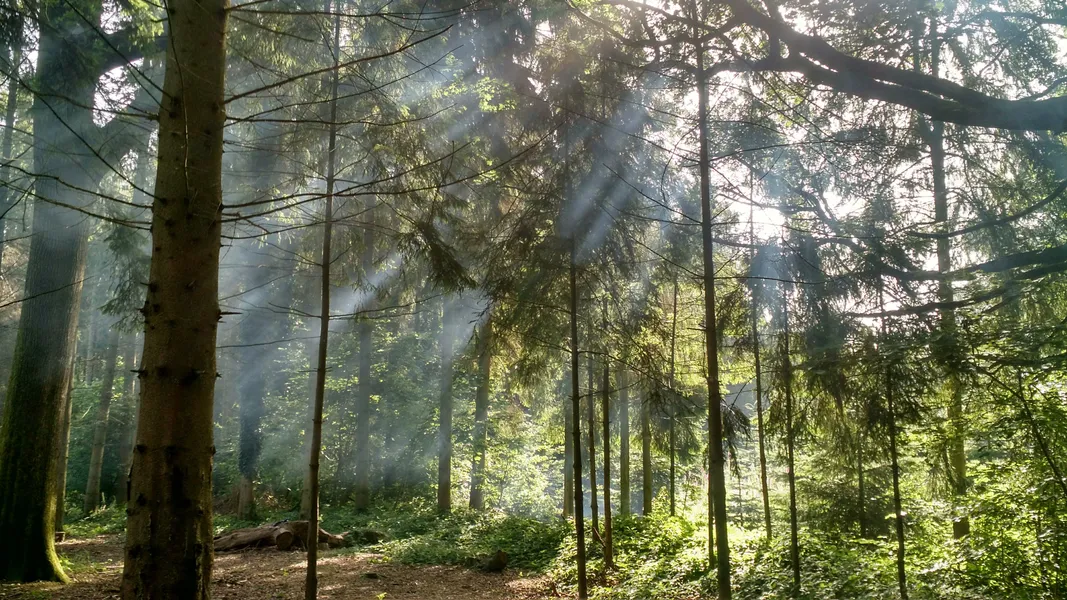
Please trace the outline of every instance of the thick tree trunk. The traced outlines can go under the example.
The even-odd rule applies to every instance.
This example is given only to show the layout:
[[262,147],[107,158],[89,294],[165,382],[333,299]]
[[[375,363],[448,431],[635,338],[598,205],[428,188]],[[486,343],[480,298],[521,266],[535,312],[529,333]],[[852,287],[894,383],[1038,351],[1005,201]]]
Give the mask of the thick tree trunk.
[[94,428],[86,490],[83,506],[83,511],[87,515],[98,509],[101,493],[101,479],[103,464],[103,458],[107,435],[118,353],[119,341],[119,328],[114,324],[110,329],[105,350],[105,361],[100,388],[100,394]]
[[[356,408],[355,466],[353,504],[357,510],[369,509],[371,496],[370,481],[371,459],[369,450],[370,442],[370,424],[371,410],[370,399],[372,391],[371,364],[373,349],[373,333],[371,320],[361,317],[358,322],[359,338],[359,372]],[[367,196],[365,203],[366,219],[370,222],[364,229],[364,246],[361,258],[361,263],[364,280],[364,293],[372,296],[377,292],[371,284],[374,268],[374,257],[375,235],[373,207],[376,201],[372,196]],[[374,302],[369,300],[367,308],[373,308]]]
[[[338,66],[340,59],[340,13],[335,11],[331,50],[333,57],[333,69],[330,76],[330,99],[327,155],[326,192],[324,206],[324,225],[320,267],[321,284],[318,349],[308,476],[310,494],[309,513],[304,539],[307,550],[307,567],[305,581],[305,600],[315,600],[317,596],[317,561],[318,543],[310,543],[310,532],[319,532],[319,501],[320,483],[319,478],[327,362],[331,300],[330,296],[331,284],[333,210],[336,171],[338,98],[339,80]],[[325,12],[330,14],[333,3],[327,0],[325,4]]]
[[642,514],[646,516],[651,515],[653,506],[653,479],[651,437],[651,408],[646,398],[641,407],[641,415],[642,471]]
[[[61,37],[66,29],[49,27],[41,29],[37,50],[36,86],[38,93],[33,107],[34,171],[44,176],[36,180],[32,236],[18,331],[0,433],[0,538],[19,550],[0,563],[0,581],[65,580],[54,551],[54,526],[57,497],[57,447],[62,412],[71,376],[71,357],[74,352],[90,221],[77,211],[51,203],[56,201],[75,206],[87,205],[90,198],[74,189],[93,189],[101,167],[93,161],[73,159],[71,152],[87,151],[79,140],[92,133],[92,112],[82,107],[93,106],[95,76],[70,72],[68,42]],[[42,6],[42,17],[53,23],[75,18],[66,4]],[[91,5],[80,16],[92,20],[98,14]]]
[[630,455],[629,391],[629,385],[626,368],[621,364],[616,375],[618,390],[620,437],[620,511],[623,516],[630,516],[631,510]]
[[476,390],[473,441],[474,456],[472,461],[470,499],[469,506],[473,509],[480,510],[485,508],[485,500],[484,496],[488,426],[488,415],[491,378],[493,325],[491,316],[482,328],[479,352],[479,367],[478,382]]
[[[699,127],[700,133],[700,177],[703,253],[703,280],[705,300],[705,312],[708,401],[709,463],[709,565],[717,563],[717,590],[719,600],[728,600],[732,597],[727,517],[725,462],[723,447],[722,402],[719,375],[719,359],[716,315],[715,274],[710,185],[710,164],[708,144],[708,103],[707,74],[704,68],[704,44],[698,44],[697,50]],[[714,523],[714,535],[710,534]],[[710,546],[713,538],[715,547]]]
[[[58,444],[56,450],[58,458],[57,473],[57,482],[56,486],[57,494],[55,516],[55,530],[54,539],[61,542],[65,537],[64,530],[66,487],[69,457],[69,448],[72,414],[72,402],[73,378],[71,378],[64,401],[59,428]],[[73,373],[73,359],[70,366]]]
[[153,246],[146,303],[141,405],[132,468],[122,592],[122,600],[206,600],[209,596],[212,560],[212,494],[211,490],[213,393],[217,374],[215,349],[218,318],[218,271],[221,240],[225,54],[227,0],[172,0],[168,5],[168,38],[166,68],[159,122],[159,149],[152,222]]
[[577,256],[577,241],[573,235],[570,241],[570,264],[569,275],[570,297],[570,344],[571,366],[571,400],[572,444],[575,449],[573,479],[576,537],[576,553],[578,584],[578,596],[580,600],[588,599],[584,521],[582,481],[581,436],[581,398],[579,381],[580,375],[578,325]]
[[588,383],[586,403],[587,413],[587,435],[589,470],[590,506],[593,536],[598,536],[600,531],[596,471],[596,445],[595,394],[595,365],[593,356],[590,352],[588,360]]
[[603,367],[603,376],[601,392],[602,410],[603,480],[604,512],[604,527],[602,533],[604,552],[605,569],[613,569],[612,522],[611,489],[610,414],[610,383],[609,362],[605,356]]
[[801,570],[798,536],[798,516],[796,496],[794,416],[793,381],[792,365],[790,351],[790,329],[788,305],[789,301],[788,292],[782,300],[783,310],[783,334],[782,357],[786,421],[787,467],[787,474],[789,493],[790,534],[790,552],[794,591],[795,594],[800,592]]
[[454,339],[455,335],[452,310],[453,299],[446,299],[444,303],[440,342],[441,364],[441,385],[439,405],[437,505],[439,511],[448,513],[451,509],[452,479],[452,458],[453,452],[452,439],[453,421]]

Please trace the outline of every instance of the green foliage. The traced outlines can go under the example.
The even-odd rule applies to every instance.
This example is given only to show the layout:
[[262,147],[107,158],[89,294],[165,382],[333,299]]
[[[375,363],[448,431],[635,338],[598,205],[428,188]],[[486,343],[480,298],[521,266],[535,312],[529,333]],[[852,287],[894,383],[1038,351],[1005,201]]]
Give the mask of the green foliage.
[[68,501],[65,530],[68,535],[75,537],[91,537],[99,535],[123,533],[125,531],[126,519],[125,507],[109,506],[100,509],[87,516],[82,515],[79,501],[73,505]]
[[509,555],[508,567],[528,571],[545,570],[558,555],[565,535],[565,526],[559,521],[546,522],[523,517],[510,516],[496,511],[482,512],[460,510],[448,515],[438,515],[430,505],[411,505],[404,511],[384,514],[369,521],[371,527],[383,529],[392,539],[380,545],[379,550],[392,560],[413,564],[440,564],[473,565],[481,557],[488,556],[501,549]]

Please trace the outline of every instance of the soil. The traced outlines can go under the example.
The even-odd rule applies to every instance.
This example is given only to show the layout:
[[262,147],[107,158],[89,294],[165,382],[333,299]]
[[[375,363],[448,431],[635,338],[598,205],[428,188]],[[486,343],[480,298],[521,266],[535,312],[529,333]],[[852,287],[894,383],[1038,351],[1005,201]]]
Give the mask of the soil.
[[[318,599],[385,600],[544,600],[551,597],[547,580],[541,577],[524,577],[510,570],[500,574],[488,574],[457,567],[404,565],[388,562],[381,554],[355,553],[351,550],[320,551]],[[123,551],[122,537],[117,535],[103,535],[92,538],[70,539],[56,545],[72,583],[0,584],[0,598],[26,600],[109,600],[119,598]],[[216,600],[298,600],[302,598],[307,559],[302,552],[283,552],[273,548],[217,553],[214,564],[212,598]]]

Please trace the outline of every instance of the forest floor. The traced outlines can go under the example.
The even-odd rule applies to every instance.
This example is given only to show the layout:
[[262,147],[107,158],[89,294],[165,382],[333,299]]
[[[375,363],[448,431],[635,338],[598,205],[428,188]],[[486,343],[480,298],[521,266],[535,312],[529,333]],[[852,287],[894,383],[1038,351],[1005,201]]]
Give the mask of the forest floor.
[[[319,599],[383,600],[406,599],[416,600],[542,600],[552,596],[547,578],[524,576],[511,569],[502,574],[488,574],[457,567],[404,565],[389,562],[380,555],[340,550],[323,552],[319,559]],[[73,583],[0,584],[0,598],[26,600],[107,600],[118,598],[123,556],[123,536],[111,534],[71,539],[57,544],[57,550]],[[214,564],[212,598],[218,600],[291,600],[302,599],[306,565],[302,552],[281,552],[275,549],[257,549],[217,554]]]

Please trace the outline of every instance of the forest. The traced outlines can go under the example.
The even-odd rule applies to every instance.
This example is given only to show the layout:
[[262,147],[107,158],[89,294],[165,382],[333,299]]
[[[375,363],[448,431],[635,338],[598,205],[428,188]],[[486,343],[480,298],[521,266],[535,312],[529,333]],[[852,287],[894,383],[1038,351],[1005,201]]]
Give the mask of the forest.
[[1067,4],[1048,0],[0,0],[0,598],[105,600],[393,599],[782,599],[1067,599],[1067,67]]

